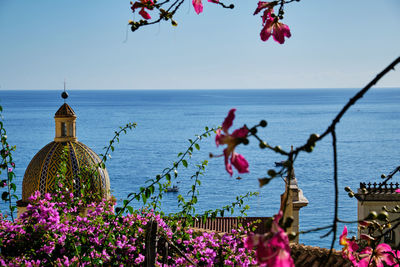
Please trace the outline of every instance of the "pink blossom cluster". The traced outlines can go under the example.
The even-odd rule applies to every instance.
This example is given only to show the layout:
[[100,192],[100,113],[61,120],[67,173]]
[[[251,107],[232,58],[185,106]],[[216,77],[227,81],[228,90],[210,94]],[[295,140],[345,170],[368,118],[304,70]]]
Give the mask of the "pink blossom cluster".
[[[44,265],[75,266],[119,264],[130,265],[141,265],[144,260],[144,227],[151,220],[159,225],[158,230],[160,235],[172,238],[172,232],[160,216],[151,212],[139,211],[137,213],[124,216],[119,220],[114,220],[113,207],[114,203],[104,200],[99,203],[89,204],[86,216],[79,216],[80,206],[73,209],[68,208],[66,202],[54,202],[52,197],[49,193],[42,196],[37,191],[30,199],[30,203],[27,207],[27,211],[14,223],[0,216],[0,246],[1,250],[0,261],[0,266],[40,266]],[[108,227],[112,227],[112,235],[107,235]]]
[[382,267],[386,266],[399,267],[400,251],[392,249],[391,246],[385,243],[378,244],[374,250],[371,246],[366,246],[362,249],[354,238],[347,238],[348,231],[346,226],[345,226],[339,240],[341,246],[343,246],[342,253],[343,258],[350,260],[355,267],[365,267],[369,266]]
[[[26,211],[14,222],[8,220],[0,214],[0,266],[37,266],[52,265],[61,266],[116,265],[141,266],[145,259],[145,236],[147,225],[151,222],[158,224],[158,235],[173,243],[193,262],[199,265],[210,266],[221,263],[226,266],[247,266],[257,264],[257,260],[254,256],[254,252],[245,247],[242,236],[248,233],[242,228],[235,230],[231,233],[220,236],[213,233],[199,233],[183,226],[179,220],[164,217],[150,210],[138,210],[133,213],[117,218],[113,210],[114,202],[106,200],[85,206],[80,202],[75,202],[74,206],[70,206],[74,199],[74,195],[54,195],[48,194],[42,195],[37,191],[30,199]],[[168,257],[168,266],[189,266],[188,261],[177,254],[173,254]],[[162,266],[162,255],[157,255],[156,266]],[[81,215],[84,207],[86,208],[85,216]]]
[[[240,230],[232,230],[231,233],[220,236],[213,232],[205,232],[199,233],[189,229],[185,231],[188,237],[184,240],[181,238],[175,241],[183,247],[186,256],[199,266],[212,266],[216,265],[231,266],[253,266],[257,264],[257,262],[252,251],[245,248],[244,245],[242,236],[245,232],[242,227]],[[184,257],[180,257],[174,260],[175,262],[172,266],[188,266],[189,264]]]

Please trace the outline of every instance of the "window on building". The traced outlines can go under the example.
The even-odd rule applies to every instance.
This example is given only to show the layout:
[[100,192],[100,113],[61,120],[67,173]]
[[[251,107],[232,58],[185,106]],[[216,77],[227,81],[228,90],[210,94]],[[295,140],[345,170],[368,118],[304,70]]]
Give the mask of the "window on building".
[[61,137],[65,137],[67,136],[67,132],[66,123],[62,122],[61,125]]
[[73,123],[70,123],[69,126],[69,136],[74,136],[73,131]]

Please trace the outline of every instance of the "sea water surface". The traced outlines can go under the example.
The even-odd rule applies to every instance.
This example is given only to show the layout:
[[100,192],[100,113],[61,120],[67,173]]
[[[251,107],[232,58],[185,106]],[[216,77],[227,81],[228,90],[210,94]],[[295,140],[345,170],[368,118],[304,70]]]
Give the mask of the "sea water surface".
[[[221,125],[230,108],[237,108],[236,117],[232,130],[245,124],[251,127],[263,119],[268,121],[267,128],[259,128],[258,135],[272,146],[279,145],[286,150],[304,144],[311,133],[323,133],[334,117],[357,90],[353,89],[301,89],[295,90],[121,90],[71,90],[67,102],[77,114],[77,138],[100,154],[113,136],[115,130],[129,122],[137,122],[137,128],[120,137],[120,141],[107,164],[111,182],[112,193],[120,202],[131,192],[137,192],[147,179],[153,178],[176,161],[178,152],[184,152],[189,145],[188,138],[194,139],[196,134],[203,134],[205,126],[214,127]],[[356,190],[361,182],[379,182],[381,173],[388,173],[399,165],[400,153],[400,88],[384,89],[374,88],[348,111],[337,126],[340,199],[339,215],[342,220],[355,220],[357,216],[357,201],[349,198],[343,188],[347,185]],[[195,173],[195,165],[204,160],[209,160],[199,191],[197,213],[227,205],[235,201],[235,196],[245,194],[249,191],[259,191],[260,195],[249,200],[248,216],[272,216],[279,210],[280,196],[284,191],[284,182],[279,178],[260,189],[257,178],[265,177],[268,169],[273,168],[276,161],[280,161],[284,158],[268,150],[260,150],[256,139],[250,139],[249,145],[237,147],[237,151],[246,157],[250,164],[249,173],[240,175],[240,181],[236,172],[232,177],[224,170],[223,158],[208,158],[209,153],[221,154],[223,149],[215,147],[214,136],[200,141],[201,151],[195,151],[187,170],[180,168],[178,177],[180,194],[186,195],[192,184],[191,176]],[[22,180],[26,167],[34,155],[54,138],[54,114],[63,102],[60,96],[61,91],[11,91],[1,90],[0,103],[3,107],[3,115],[9,143],[18,147],[14,155],[16,167],[18,194],[21,194]],[[334,202],[332,140],[328,135],[323,141],[319,142],[312,153],[301,153],[295,163],[295,171],[299,186],[310,203],[300,211],[300,229],[305,230],[320,226],[328,225],[332,222]],[[300,241],[308,245],[329,246],[330,239],[319,239],[324,232],[301,235]],[[163,197],[162,210],[167,213],[177,211],[177,193],[168,193]],[[2,202],[0,209],[6,214],[6,207]],[[135,208],[141,207],[142,203],[134,203]],[[350,229],[357,230],[353,224]],[[399,174],[394,180],[399,181]]]

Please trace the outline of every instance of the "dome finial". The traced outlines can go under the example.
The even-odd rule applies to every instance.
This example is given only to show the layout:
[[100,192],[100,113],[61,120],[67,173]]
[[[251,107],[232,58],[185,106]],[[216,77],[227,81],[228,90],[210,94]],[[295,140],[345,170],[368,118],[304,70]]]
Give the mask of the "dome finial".
[[64,78],[64,90],[61,95],[61,96],[64,100],[64,104],[65,103],[67,98],[68,98],[68,93],[66,91],[66,82]]

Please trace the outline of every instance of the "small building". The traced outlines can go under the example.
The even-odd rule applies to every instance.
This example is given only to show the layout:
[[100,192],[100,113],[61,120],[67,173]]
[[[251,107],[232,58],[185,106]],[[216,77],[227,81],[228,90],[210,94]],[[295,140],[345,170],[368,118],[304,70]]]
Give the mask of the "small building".
[[[65,176],[68,189],[76,196],[80,196],[82,188],[84,184],[90,184],[90,189],[93,194],[105,198],[110,197],[110,185],[109,176],[107,170],[99,167],[101,160],[97,154],[87,146],[77,140],[76,133],[76,122],[77,116],[71,107],[67,103],[63,103],[54,115],[55,123],[55,136],[54,140],[46,145],[33,157],[26,170],[24,175],[22,187],[22,199],[17,202],[18,212],[18,217],[25,210],[28,203],[28,199],[36,190],[42,194],[53,192],[58,185],[55,182],[63,160],[66,164],[66,171]],[[68,96],[65,90],[62,95],[65,100]]]
[[[377,212],[378,214],[383,211],[383,207],[389,210],[393,210],[396,206],[400,206],[400,195],[394,191],[399,188],[399,183],[378,183],[360,183],[360,187],[355,195],[358,201],[358,221],[362,221],[373,211]],[[380,241],[388,244],[394,247],[399,243],[400,237],[400,228],[398,227],[392,231],[389,231]],[[389,221],[394,221],[400,219],[400,213],[393,213],[389,212]],[[359,230],[359,235],[367,232],[367,230]]]

